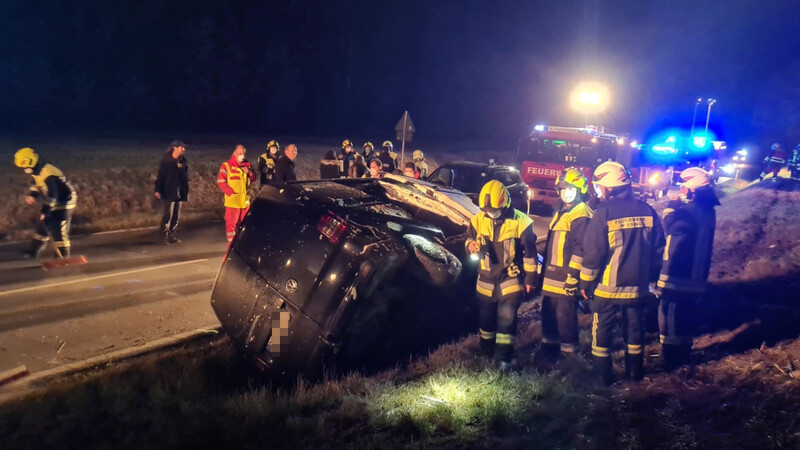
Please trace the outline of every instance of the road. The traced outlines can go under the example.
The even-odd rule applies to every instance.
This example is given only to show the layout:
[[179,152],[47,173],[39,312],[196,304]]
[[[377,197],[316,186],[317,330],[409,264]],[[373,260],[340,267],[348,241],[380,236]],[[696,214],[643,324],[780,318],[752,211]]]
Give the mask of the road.
[[156,230],[142,230],[73,237],[74,254],[86,254],[89,261],[88,265],[45,271],[34,261],[18,260],[22,244],[7,244],[0,247],[0,372],[24,364],[32,373],[191,330],[219,326],[209,303],[211,287],[226,247],[223,223],[209,223],[183,230],[180,244],[166,245],[159,243]]
[[[200,328],[211,328],[219,325],[210,305],[210,289],[226,247],[223,223],[203,223],[181,231],[182,243],[171,245],[160,244],[155,229],[105,233],[73,237],[73,254],[85,254],[90,262],[83,266],[44,271],[35,261],[18,259],[24,244],[0,244],[0,373],[23,364],[33,373]],[[535,232],[540,239],[545,238],[549,218],[534,217]]]

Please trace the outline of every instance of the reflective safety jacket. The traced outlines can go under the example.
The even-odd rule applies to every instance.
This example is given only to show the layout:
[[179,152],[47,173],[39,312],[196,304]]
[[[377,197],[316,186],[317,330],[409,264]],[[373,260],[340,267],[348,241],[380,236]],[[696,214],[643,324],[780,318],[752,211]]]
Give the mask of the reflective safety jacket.
[[255,181],[255,174],[251,167],[248,175],[245,175],[243,168],[233,157],[221,165],[217,181],[218,185],[225,195],[224,206],[230,208],[246,209],[250,204],[250,197],[248,191],[251,181]]
[[429,167],[427,163],[424,161],[417,161],[419,162],[414,162],[416,169],[416,170],[419,174],[419,177],[424,179],[424,178],[428,176]]
[[33,168],[32,176],[34,184],[29,187],[29,195],[35,198],[42,198],[44,202],[41,208],[41,213],[46,215],[49,211],[74,209],[77,204],[77,195],[73,186],[66,178],[61,170],[41,159]]
[[260,178],[260,185],[262,186],[269,183],[273,180],[275,171],[276,161],[277,158],[273,157],[270,153],[267,152],[259,156],[258,161],[258,167]]
[[586,229],[593,214],[592,209],[585,203],[581,202],[568,209],[561,210],[555,214],[550,224],[545,253],[542,291],[551,294],[566,296],[565,287],[566,280],[570,280],[572,285],[577,285],[579,276],[583,261],[583,240]]
[[712,188],[698,188],[691,202],[683,203],[678,200],[669,203],[663,213],[663,222],[666,235],[666,241],[661,272],[657,285],[660,289],[692,293],[704,293],[710,269],[716,220],[715,207],[719,202]]
[[599,205],[588,225],[583,239],[583,260],[580,276],[580,288],[588,293],[592,293],[597,300],[610,300],[616,303],[630,303],[647,296],[649,292],[648,285],[658,279],[665,242],[664,234],[658,216],[650,205],[635,198],[631,189],[626,189]]
[[507,209],[499,219],[494,220],[480,212],[472,217],[466,246],[473,242],[479,244],[481,257],[477,285],[477,292],[488,297],[492,297],[495,286],[499,286],[501,296],[524,291],[523,284],[534,286],[536,282],[538,264],[536,246],[536,236],[533,231],[533,220],[524,213],[515,209]]

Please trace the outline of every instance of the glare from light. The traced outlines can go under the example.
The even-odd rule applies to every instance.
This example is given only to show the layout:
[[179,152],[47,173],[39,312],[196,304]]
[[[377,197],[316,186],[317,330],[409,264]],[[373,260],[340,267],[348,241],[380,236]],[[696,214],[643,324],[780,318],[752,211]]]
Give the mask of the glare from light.
[[733,164],[728,164],[721,167],[722,172],[728,175],[730,175],[734,174],[736,166]]
[[593,137],[591,140],[592,143],[596,143],[598,142],[597,138]]
[[742,149],[737,152],[737,153],[742,156],[747,156],[748,154],[748,150],[746,149]]
[[655,185],[659,182],[661,174],[659,173],[655,173],[649,177],[649,184],[651,185]]
[[577,85],[570,95],[570,104],[573,109],[584,114],[594,114],[604,111],[608,106],[610,98],[610,93],[607,87],[600,83],[596,82],[584,82]]
[[617,144],[619,145],[623,145],[625,141],[624,138],[625,137],[621,137],[617,139]]
[[733,156],[732,159],[734,161],[739,161],[740,157],[737,155],[738,156]]
[[701,148],[706,146],[708,139],[706,136],[694,136],[693,139],[693,145],[696,147]]
[[470,255],[470,260],[474,261],[478,261],[479,259],[479,258],[478,254],[474,253],[473,253],[471,254]]
[[543,131],[545,130],[545,126],[541,124],[537,125],[534,128],[535,131]]
[[676,136],[672,135],[666,139],[666,142],[673,143],[676,141]]
[[635,141],[631,141],[630,146],[633,148],[637,147],[637,141],[633,140]]
[[334,273],[335,274],[331,274],[329,278],[330,278],[330,281],[335,281],[337,277],[338,276]]

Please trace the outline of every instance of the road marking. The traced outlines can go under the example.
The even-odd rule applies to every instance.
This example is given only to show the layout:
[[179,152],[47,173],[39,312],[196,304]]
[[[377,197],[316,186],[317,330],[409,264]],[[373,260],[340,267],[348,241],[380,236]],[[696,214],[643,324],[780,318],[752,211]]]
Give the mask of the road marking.
[[171,267],[209,261],[208,257],[207,258],[198,259],[154,266],[107,274],[99,275],[91,277],[65,281],[44,285],[21,288],[5,291],[0,291],[0,296],[2,296],[41,289],[45,289],[60,286],[85,282],[101,279],[126,275]]

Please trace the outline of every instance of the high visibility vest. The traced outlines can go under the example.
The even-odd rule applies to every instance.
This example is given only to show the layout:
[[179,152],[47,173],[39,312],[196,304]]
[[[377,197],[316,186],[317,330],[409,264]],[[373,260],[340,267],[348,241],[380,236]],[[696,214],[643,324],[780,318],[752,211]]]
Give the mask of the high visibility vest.
[[243,168],[231,166],[228,162],[224,162],[224,166],[227,173],[227,177],[226,181],[229,187],[234,191],[234,195],[225,195],[225,207],[243,209],[249,207],[250,201],[248,190],[250,183],[249,177],[244,172]]
[[[62,171],[54,166],[48,163],[41,170],[38,174],[32,174],[34,185],[30,187],[30,190],[41,194],[49,204],[50,210],[71,209],[75,209],[77,202],[77,198],[75,190],[71,183],[68,182]],[[65,189],[69,191],[69,197],[63,197],[64,193],[62,191],[62,198],[56,198],[52,196],[53,194],[49,192],[46,181],[51,176],[56,176]]]

